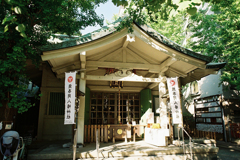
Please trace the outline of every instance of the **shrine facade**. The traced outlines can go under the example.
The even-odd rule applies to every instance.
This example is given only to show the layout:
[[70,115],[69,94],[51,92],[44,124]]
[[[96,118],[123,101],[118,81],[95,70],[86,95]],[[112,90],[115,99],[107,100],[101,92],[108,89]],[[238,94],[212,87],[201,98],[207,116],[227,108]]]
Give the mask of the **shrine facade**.
[[[44,62],[43,67],[41,91],[42,95],[40,103],[38,129],[38,139],[48,140],[67,139],[71,139],[72,133],[72,125],[64,125],[64,88],[65,72],[76,72],[78,98],[80,99],[80,107],[77,117],[78,143],[84,143],[84,125],[110,125],[115,126],[117,132],[110,135],[117,135],[118,128],[128,124],[146,125],[146,113],[150,112],[154,113],[154,123],[159,123],[162,129],[167,129],[171,124],[168,118],[170,114],[168,110],[168,90],[166,82],[167,78],[178,77],[178,86],[184,85],[192,81],[200,79],[219,70],[223,66],[216,64],[211,64],[211,58],[194,52],[182,47],[166,38],[149,27],[145,25],[141,26],[136,23],[133,24],[133,32],[130,34],[126,28],[118,31],[114,28],[121,22],[117,22],[81,37],[75,37],[68,40],[42,47],[42,59]],[[107,139],[112,137],[105,136]]]

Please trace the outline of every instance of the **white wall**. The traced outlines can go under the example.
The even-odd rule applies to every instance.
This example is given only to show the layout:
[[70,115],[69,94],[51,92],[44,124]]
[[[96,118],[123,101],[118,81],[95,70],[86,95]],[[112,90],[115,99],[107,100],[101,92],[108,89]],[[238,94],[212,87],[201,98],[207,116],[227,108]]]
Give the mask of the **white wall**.
[[183,107],[183,112],[188,112],[192,114],[194,114],[194,98],[202,98],[217,95],[223,94],[223,86],[221,83],[219,86],[221,73],[219,70],[218,74],[212,74],[202,78],[201,80],[197,81],[198,83],[198,87],[199,91],[196,95],[192,95],[190,84],[187,85],[189,85],[185,90],[183,94],[183,99],[182,103]]
[[219,70],[218,74],[214,75],[214,74],[207,76],[203,78],[199,81],[198,82],[200,97],[200,98],[207,97],[215,95],[223,94],[223,88],[221,83],[219,86],[221,73]]
[[192,114],[194,114],[194,109],[193,98],[191,96],[191,92],[190,83],[189,85],[188,83],[189,87],[185,88],[185,90],[182,97],[182,102],[181,100],[182,104],[183,109],[182,107],[182,109],[183,113],[188,112]]

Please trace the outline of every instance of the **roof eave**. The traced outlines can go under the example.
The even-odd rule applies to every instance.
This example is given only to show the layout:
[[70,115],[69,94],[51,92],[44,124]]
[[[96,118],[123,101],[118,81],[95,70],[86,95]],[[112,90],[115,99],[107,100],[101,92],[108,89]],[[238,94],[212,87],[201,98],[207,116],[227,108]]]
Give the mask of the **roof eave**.
[[150,27],[146,25],[140,25],[136,22],[133,23],[140,28],[143,31],[151,37],[160,43],[161,43],[175,50],[184,54],[192,57],[195,58],[199,59],[207,63],[211,62],[212,60],[212,58],[204,55],[199,54],[183,47],[176,43],[170,40],[159,33],[155,31],[155,30]]

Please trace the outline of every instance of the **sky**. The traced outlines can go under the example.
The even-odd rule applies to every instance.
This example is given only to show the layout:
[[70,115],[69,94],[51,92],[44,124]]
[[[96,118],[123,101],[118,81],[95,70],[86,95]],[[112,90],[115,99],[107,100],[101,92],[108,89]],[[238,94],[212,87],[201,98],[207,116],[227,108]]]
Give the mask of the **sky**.
[[[111,0],[107,2],[107,3],[99,5],[101,6],[97,8],[96,11],[97,14],[100,15],[102,14],[103,15],[105,20],[104,21],[104,27],[106,24],[106,20],[111,21],[112,21],[112,18],[114,14],[118,14],[119,12],[119,7],[115,6],[112,2]],[[81,30],[81,32],[83,35],[91,32],[100,28],[102,27],[98,26],[100,25],[93,27],[88,27],[84,30]]]

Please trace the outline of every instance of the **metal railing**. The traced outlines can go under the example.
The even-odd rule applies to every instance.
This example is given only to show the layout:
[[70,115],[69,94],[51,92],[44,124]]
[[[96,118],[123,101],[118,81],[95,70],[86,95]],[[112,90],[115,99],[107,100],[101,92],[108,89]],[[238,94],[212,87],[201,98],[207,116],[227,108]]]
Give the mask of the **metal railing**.
[[[187,132],[182,126],[179,126],[178,129],[178,141],[180,139],[179,136],[179,129],[181,128],[186,134],[189,138],[189,144],[190,152],[190,156],[191,160],[193,160],[192,149],[193,146],[192,145],[193,142],[191,137]],[[182,141],[183,139],[183,145],[182,143],[183,146],[183,151],[185,156],[185,151],[186,153],[185,149],[184,134],[181,136],[183,137]]]

